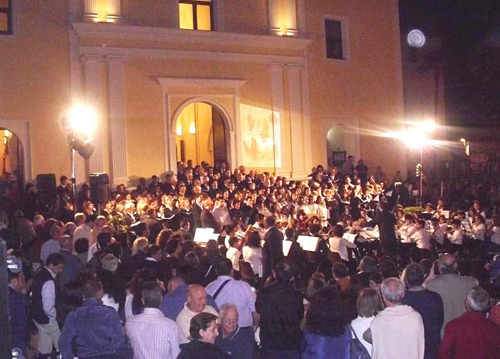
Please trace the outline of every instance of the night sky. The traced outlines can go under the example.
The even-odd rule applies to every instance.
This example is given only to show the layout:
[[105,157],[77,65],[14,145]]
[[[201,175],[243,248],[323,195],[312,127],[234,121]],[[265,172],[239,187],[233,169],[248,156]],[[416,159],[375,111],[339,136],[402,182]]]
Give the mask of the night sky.
[[446,119],[448,124],[454,126],[477,127],[500,127],[500,0],[400,0],[400,8],[401,30],[403,35],[407,34],[412,28],[419,28],[429,37],[440,37],[442,41],[442,58],[436,66],[442,66],[445,85]]

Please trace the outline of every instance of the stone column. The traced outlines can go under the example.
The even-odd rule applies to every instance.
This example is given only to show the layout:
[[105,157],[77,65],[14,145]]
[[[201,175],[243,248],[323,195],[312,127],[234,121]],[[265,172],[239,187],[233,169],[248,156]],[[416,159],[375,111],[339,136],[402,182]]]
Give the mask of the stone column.
[[99,20],[98,9],[98,0],[84,0],[84,21],[91,22],[96,22]]
[[107,61],[109,73],[109,107],[110,119],[111,141],[109,148],[110,158],[110,167],[113,184],[117,185],[122,183],[126,184],[128,180],[127,167],[126,125],[125,104],[125,90],[124,59],[119,57],[108,57]]
[[90,173],[94,173],[103,172],[104,168],[103,153],[103,146],[102,135],[103,123],[105,119],[103,109],[101,97],[101,58],[98,56],[87,55],[83,57],[85,76],[85,99],[86,105],[92,108],[96,115],[96,122],[94,132],[94,138],[91,143],[95,148],[93,153],[89,160],[89,169]]
[[[284,64],[271,64],[272,106],[272,117],[273,121],[275,169],[276,174],[289,177],[290,173],[289,159],[290,155],[288,146],[286,145],[288,141],[287,139],[285,115],[285,102],[284,79]],[[279,132],[276,131],[279,127]]]
[[286,9],[286,35],[291,36],[296,36],[298,32],[297,19],[297,11],[296,0],[287,0],[285,1]]
[[117,23],[121,21],[122,20],[121,7],[121,0],[107,0],[107,11],[108,15],[107,17],[109,22]]
[[306,147],[305,126],[310,124],[304,122],[302,95],[302,83],[301,74],[302,66],[290,65],[287,68],[287,72],[289,100],[290,126],[290,133],[292,145],[291,150],[292,167],[291,176],[293,178],[299,178],[306,177],[310,169],[306,168],[306,162],[304,154],[306,153]]
[[269,20],[270,34],[273,35],[277,35],[281,34],[280,21],[280,5],[280,1],[278,0],[269,0]]

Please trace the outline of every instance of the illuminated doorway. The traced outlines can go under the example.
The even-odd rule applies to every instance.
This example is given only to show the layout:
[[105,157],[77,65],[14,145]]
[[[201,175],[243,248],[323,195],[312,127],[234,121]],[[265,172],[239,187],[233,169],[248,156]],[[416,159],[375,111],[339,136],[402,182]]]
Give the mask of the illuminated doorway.
[[331,166],[334,165],[338,165],[338,158],[336,158],[336,154],[341,152],[346,151],[345,136],[345,131],[344,126],[340,125],[335,125],[331,127],[327,133],[326,143],[328,164]]
[[24,154],[22,144],[18,136],[8,129],[0,127],[0,176],[3,178],[9,176],[11,181],[15,178],[18,184],[22,184],[24,181]]
[[193,164],[200,164],[204,161],[212,165],[222,162],[227,162],[226,130],[223,117],[219,110],[209,104],[202,102],[195,102],[184,108],[177,118],[176,127],[176,138],[177,160],[185,163],[189,160],[193,160]]

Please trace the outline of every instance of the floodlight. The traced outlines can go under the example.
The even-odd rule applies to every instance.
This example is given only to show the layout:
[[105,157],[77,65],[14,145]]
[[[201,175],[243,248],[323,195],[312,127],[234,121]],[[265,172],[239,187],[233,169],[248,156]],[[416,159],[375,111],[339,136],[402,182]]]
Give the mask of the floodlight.
[[79,137],[86,138],[90,137],[93,133],[96,126],[96,113],[89,107],[82,105],[76,105],[71,108],[63,118],[63,126],[65,131],[70,132]]

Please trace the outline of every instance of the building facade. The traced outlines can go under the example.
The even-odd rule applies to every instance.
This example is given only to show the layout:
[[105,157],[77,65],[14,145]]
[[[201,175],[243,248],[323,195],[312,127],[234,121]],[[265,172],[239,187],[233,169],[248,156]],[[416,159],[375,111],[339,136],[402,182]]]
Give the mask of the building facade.
[[70,174],[70,153],[67,139],[61,125],[61,117],[74,104],[83,103],[95,110],[97,121],[91,142],[95,149],[89,161],[77,158],[77,181],[82,182],[89,173],[108,172],[115,184],[174,170],[178,160],[210,163],[225,160],[233,167],[240,165],[294,178],[304,178],[317,163],[326,166],[334,151],[363,158],[371,169],[380,164],[388,175],[406,168],[406,155],[402,143],[375,135],[388,130],[395,131],[404,115],[403,77],[397,0],[50,0],[41,1],[3,0],[0,4],[0,127],[16,135],[23,148],[21,168],[26,181],[41,173]]

